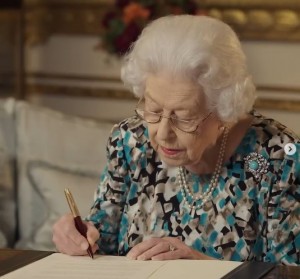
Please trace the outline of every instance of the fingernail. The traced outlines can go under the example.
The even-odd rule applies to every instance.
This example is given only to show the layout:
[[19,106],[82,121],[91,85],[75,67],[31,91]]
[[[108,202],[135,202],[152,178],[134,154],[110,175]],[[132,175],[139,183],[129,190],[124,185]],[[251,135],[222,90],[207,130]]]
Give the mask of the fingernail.
[[93,249],[95,249],[95,251],[99,250],[99,248],[98,244],[95,243],[93,246]]
[[146,259],[144,255],[140,256],[136,259],[138,260],[143,261]]
[[137,260],[137,257],[135,255],[131,254],[127,254],[128,259],[131,260]]
[[82,242],[80,246],[82,250],[87,250],[88,248],[88,243],[87,242],[83,242],[83,244]]

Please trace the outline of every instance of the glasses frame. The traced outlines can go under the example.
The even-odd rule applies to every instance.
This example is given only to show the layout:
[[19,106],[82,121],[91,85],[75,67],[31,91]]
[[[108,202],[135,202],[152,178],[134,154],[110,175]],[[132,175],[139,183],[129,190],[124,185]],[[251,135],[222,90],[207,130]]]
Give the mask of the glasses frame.
[[[166,116],[162,114],[164,113],[157,113],[139,108],[140,103],[145,99],[143,98],[141,98],[138,102],[134,111],[135,111],[137,117],[145,121],[149,124],[155,124],[160,122],[162,118],[170,119],[169,120],[173,127],[183,132],[188,133],[196,133],[200,125],[204,125],[202,124],[211,116],[213,112],[209,112],[203,119],[201,119],[194,129],[190,131],[187,131],[183,130],[176,126],[172,120],[175,120],[183,122],[188,123],[192,120],[198,120],[196,119],[186,120],[175,117],[177,116],[170,115],[172,116]],[[160,117],[158,119],[157,121],[148,121],[137,111],[140,111],[144,113],[147,112]]]

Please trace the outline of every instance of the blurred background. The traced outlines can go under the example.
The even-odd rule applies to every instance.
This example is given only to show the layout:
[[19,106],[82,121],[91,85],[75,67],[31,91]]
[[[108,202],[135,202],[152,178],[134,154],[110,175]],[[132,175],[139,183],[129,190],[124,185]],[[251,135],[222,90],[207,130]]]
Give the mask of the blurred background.
[[68,210],[63,194],[64,187],[71,187],[83,216],[87,214],[99,176],[106,162],[105,144],[113,124],[133,114],[136,101],[120,81],[121,56],[149,21],[165,14],[179,14],[184,13],[209,15],[225,21],[236,30],[248,59],[249,69],[257,86],[258,96],[255,106],[261,113],[278,120],[300,134],[300,0],[167,0],[163,1],[149,0],[0,0],[0,247],[12,247],[42,250],[56,250],[51,240],[53,223]]
[[20,99],[21,89],[21,73],[23,70],[23,65],[21,65],[23,59],[22,55],[21,28],[21,1],[17,0],[10,1],[6,0],[4,1],[0,1],[0,91],[1,97],[14,96]]
[[[248,59],[249,67],[258,89],[259,96],[256,106],[260,111],[287,124],[300,134],[300,74],[300,21],[299,16],[300,0],[276,1],[224,1],[220,0],[202,1],[152,1],[74,0],[5,0],[0,0],[0,97],[12,96],[57,109],[72,114],[108,120],[117,121],[132,114],[135,101],[122,85],[119,78],[120,56],[139,33],[141,28],[150,20],[167,13],[183,13],[206,14],[219,18],[230,24],[239,34]],[[127,19],[124,23],[124,13]]]

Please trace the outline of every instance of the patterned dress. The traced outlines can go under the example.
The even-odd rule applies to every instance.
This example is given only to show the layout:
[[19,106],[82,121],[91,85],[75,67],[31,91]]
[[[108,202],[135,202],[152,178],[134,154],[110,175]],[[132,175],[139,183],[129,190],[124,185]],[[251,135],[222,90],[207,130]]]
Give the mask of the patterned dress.
[[[125,120],[113,128],[107,147],[107,165],[101,176],[100,183],[95,194],[95,202],[87,219],[92,221],[100,231],[99,247],[102,254],[125,255],[135,245],[149,238],[170,236],[180,238],[187,245],[209,256],[219,259],[238,261],[251,260],[289,264],[300,264],[300,139],[284,126],[272,119],[267,119],[253,110],[254,119],[243,139],[230,159],[222,168],[218,186],[213,190],[212,199],[199,209],[192,211],[184,201],[177,177],[177,168],[169,168],[163,164],[158,155],[152,148],[149,140],[147,127],[144,122],[134,117]],[[187,179],[194,191],[205,192],[210,182],[210,175],[200,176],[187,172]],[[284,146],[288,143],[295,143],[297,150],[294,155],[285,155]],[[255,171],[257,168],[249,163],[249,153],[253,164],[262,162],[264,167],[262,172]]]

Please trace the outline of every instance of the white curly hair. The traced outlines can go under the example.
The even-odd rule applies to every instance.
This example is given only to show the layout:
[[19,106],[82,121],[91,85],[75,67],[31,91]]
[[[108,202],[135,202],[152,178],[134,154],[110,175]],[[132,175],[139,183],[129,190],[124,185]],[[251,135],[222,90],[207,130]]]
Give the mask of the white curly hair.
[[223,122],[234,122],[252,109],[256,95],[255,87],[247,69],[246,58],[237,35],[227,24],[219,20],[206,16],[178,15],[180,16],[166,16],[155,20],[146,26],[141,34],[124,58],[124,62],[121,69],[121,77],[125,85],[138,97],[144,96],[145,84],[148,75],[166,72],[173,76],[189,78],[201,86],[206,96],[208,109],[216,111]]

